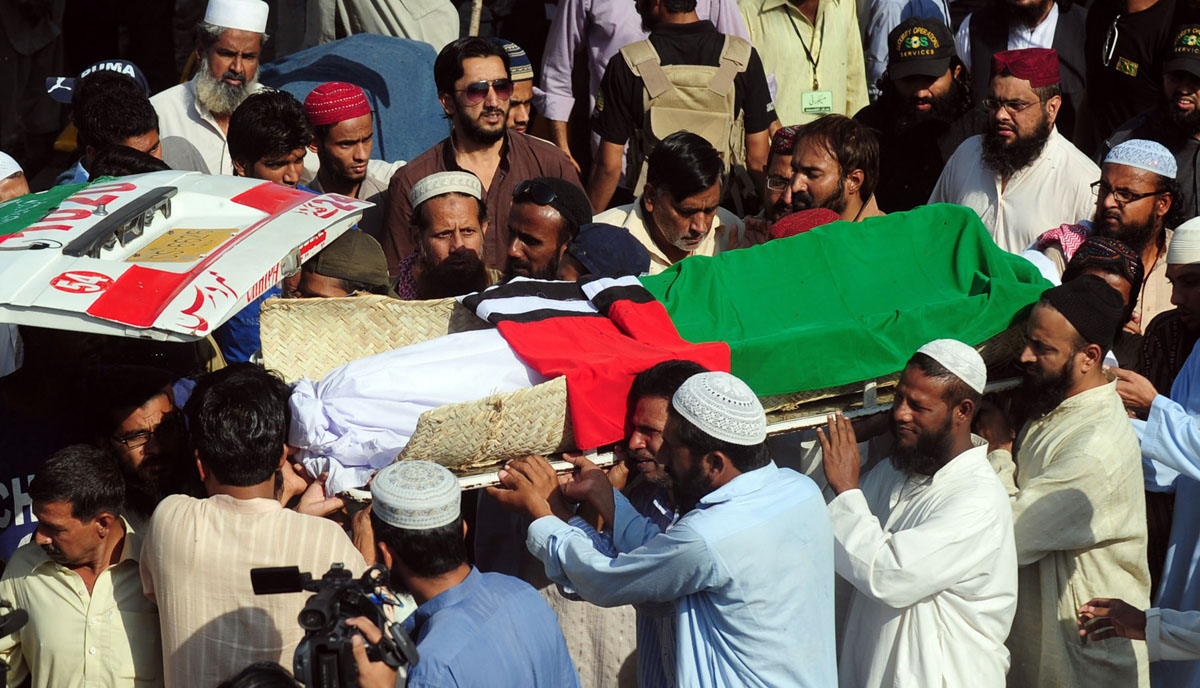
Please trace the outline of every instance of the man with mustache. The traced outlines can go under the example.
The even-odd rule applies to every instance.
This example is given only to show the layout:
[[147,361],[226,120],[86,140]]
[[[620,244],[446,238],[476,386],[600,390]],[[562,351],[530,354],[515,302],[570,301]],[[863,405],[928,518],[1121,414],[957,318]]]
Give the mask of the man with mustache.
[[1089,184],[1098,177],[1098,167],[1059,133],[1055,125],[1062,103],[1059,64],[1056,52],[1042,47],[998,52],[992,57],[991,78],[984,103],[989,113],[985,133],[965,140],[946,163],[928,203],[954,203],[974,209],[999,247],[1015,254],[1025,249],[1048,227],[1055,227],[1089,215],[1095,203]]
[[[1139,294],[1133,295],[1135,304],[1133,317],[1126,329],[1140,334],[1142,325],[1171,308],[1171,287],[1166,275],[1167,264],[1164,259],[1172,236],[1171,227],[1178,223],[1180,213],[1175,201],[1179,198],[1176,161],[1167,149],[1154,141],[1131,139],[1119,144],[1109,151],[1102,166],[1100,179],[1091,185],[1096,195],[1091,221],[1083,220],[1076,224],[1065,224],[1042,235],[1037,242],[1035,251],[1027,251],[1022,254],[1040,267],[1051,279],[1061,274],[1083,240],[1092,234],[1121,241],[1141,257],[1145,277]],[[1046,269],[1046,260],[1053,265]]]
[[983,116],[971,104],[968,76],[962,62],[954,53],[953,37],[948,26],[938,19],[909,18],[889,33],[887,70],[881,80],[882,93],[880,98],[854,115],[854,119],[879,132],[879,184],[874,192],[880,209],[885,212],[905,211],[926,203],[947,160],[965,139],[983,131]]
[[789,193],[787,202],[783,199],[791,183],[792,170],[791,162],[795,147],[795,140],[801,125],[781,126],[772,136],[770,152],[765,172],[765,180],[759,217],[745,219],[747,223],[763,222],[769,227],[786,215],[792,213],[793,209]]
[[793,176],[780,201],[795,211],[824,208],[840,214],[842,220],[854,222],[884,214],[876,204],[874,192],[879,180],[879,145],[877,136],[863,124],[842,115],[831,114],[804,125],[798,131],[791,163]]
[[163,665],[158,614],[153,602],[143,597],[140,568],[142,535],[124,519],[124,488],[121,473],[107,452],[92,445],[71,445],[53,454],[40,467],[28,490],[37,524],[33,541],[16,550],[0,581],[0,598],[29,613],[29,621],[15,633],[0,636],[0,659],[8,665],[7,684],[20,685],[30,675],[33,688],[94,685],[128,688],[163,685]]
[[1078,603],[1095,597],[1118,596],[1144,609],[1149,606],[1150,580],[1146,562],[1147,532],[1141,459],[1137,440],[1115,383],[1103,370],[1103,359],[1125,314],[1120,294],[1099,277],[1086,274],[1044,293],[1026,323],[1026,345],[1019,359],[1024,369],[1023,396],[1031,416],[1013,442],[1019,471],[1013,482],[1014,458],[1009,450],[999,448],[988,456],[1010,492],[1019,569],[1017,609],[1008,643],[1013,658],[1008,677],[1010,686],[1148,686],[1148,664],[1145,648],[1120,639],[1081,645],[1074,628]]
[[534,93],[534,69],[528,56],[522,48],[514,43],[503,38],[493,37],[492,40],[503,47],[509,55],[510,69],[514,89],[509,101],[507,125],[509,129],[519,133],[526,133],[532,117]]
[[260,89],[257,79],[259,57],[265,38],[269,6],[261,0],[209,0],[204,20],[196,27],[196,55],[199,65],[196,76],[186,83],[175,86],[154,96],[151,101],[159,116],[159,133],[162,137],[181,136],[199,151],[207,168],[206,173],[232,175],[235,171],[226,140],[231,115],[247,97]]
[[483,255],[483,237],[489,226],[482,185],[472,173],[460,171],[446,171],[432,174],[417,182],[412,188],[410,201],[414,209],[410,225],[416,235],[417,252],[401,260],[392,283],[394,292],[402,299],[409,300],[444,298],[480,291],[498,281],[498,272],[487,268]]
[[514,191],[508,216],[508,233],[510,240],[507,251],[504,278],[522,277],[552,280],[556,278],[568,244],[578,233],[580,227],[592,221],[591,206],[582,188],[570,182],[555,177],[541,177],[521,182]]
[[1067,139],[1074,140],[1075,121],[1085,95],[1085,26],[1088,13],[1085,5],[1051,0],[999,0],[982,9],[967,15],[959,26],[955,37],[956,51],[971,76],[973,105],[980,106],[989,95],[989,62],[995,53],[1030,48],[1052,49],[1061,74],[1061,106],[1058,115],[1058,129]]
[[649,158],[645,187],[633,203],[612,208],[597,215],[595,221],[625,227],[651,254],[650,274],[660,273],[671,265],[691,255],[715,255],[729,248],[743,233],[744,223],[732,213],[720,207],[724,164],[718,152],[708,141],[693,133],[682,131],[663,138]]
[[850,419],[832,415],[826,430],[818,429],[826,478],[837,495],[829,504],[835,539],[835,571],[853,585],[838,675],[842,686],[1004,686],[1009,657],[1005,644],[1017,604],[1017,564],[1012,515],[1005,488],[987,460],[988,442],[970,432],[987,380],[987,367],[976,349],[956,340],[939,339],[922,346],[908,362],[899,381],[891,414],[894,456],[872,469],[860,482],[860,451]]
[[1175,200],[1182,210],[1182,217],[1189,218],[1200,215],[1200,187],[1197,172],[1200,167],[1200,24],[1183,24],[1175,27],[1171,34],[1170,53],[1163,65],[1161,98],[1156,107],[1135,117],[1123,125],[1104,141],[1103,149],[1105,153],[1118,144],[1129,139],[1144,139],[1160,143],[1174,155],[1178,168],[1177,180],[1181,188],[1181,197]]
[[461,171],[472,173],[482,184],[489,229],[484,236],[482,255],[492,269],[502,267],[509,242],[509,216],[513,192],[519,183],[538,177],[555,177],[580,186],[579,177],[569,157],[551,143],[508,129],[509,101],[515,91],[506,49],[487,38],[466,37],[445,45],[434,63],[434,76],[440,102],[451,125],[450,136],[415,158],[395,173],[390,182],[382,242],[392,276],[397,277],[401,261],[416,251],[411,193],[416,182],[436,172]]

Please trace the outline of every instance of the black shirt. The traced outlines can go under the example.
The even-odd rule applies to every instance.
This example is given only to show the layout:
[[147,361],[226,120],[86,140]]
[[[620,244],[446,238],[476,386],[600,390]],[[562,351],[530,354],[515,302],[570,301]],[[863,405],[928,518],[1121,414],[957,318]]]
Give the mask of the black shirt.
[[[1086,23],[1085,54],[1087,69],[1087,97],[1094,137],[1092,141],[1102,141],[1134,116],[1157,105],[1162,93],[1162,66],[1170,51],[1172,20],[1175,13],[1176,0],[1159,0],[1152,6],[1142,11],[1130,14],[1124,12],[1118,0],[1096,0],[1088,12]],[[1106,67],[1104,63],[1106,39],[1116,19],[1116,44]]]
[[950,123],[936,122],[915,125],[901,132],[895,128],[895,118],[887,106],[886,95],[856,113],[854,119],[877,131],[880,150],[879,181],[874,193],[879,209],[885,212],[906,211],[927,203],[946,162],[961,143],[969,137],[984,132],[986,117],[979,108],[970,108],[958,119]]
[[[642,79],[633,74],[619,51],[609,62],[601,83],[593,119],[593,129],[604,141],[624,145],[643,121],[644,89]],[[649,39],[659,55],[662,65],[692,64],[706,66],[717,66],[726,39],[709,20],[685,24],[661,24],[650,33]],[[769,109],[771,99],[762,63],[756,50],[752,50],[746,70],[734,78],[735,118],[738,111],[745,113],[743,121],[746,133],[756,133],[767,130],[775,115]],[[629,0],[606,0],[616,2]]]

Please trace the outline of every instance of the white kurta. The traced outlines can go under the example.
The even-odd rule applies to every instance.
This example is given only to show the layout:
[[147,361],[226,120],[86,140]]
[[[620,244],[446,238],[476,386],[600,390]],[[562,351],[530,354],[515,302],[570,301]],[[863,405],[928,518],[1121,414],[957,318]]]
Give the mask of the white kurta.
[[[182,137],[191,143],[204,159],[209,173],[230,175],[234,173],[225,134],[209,111],[201,106],[196,99],[196,78],[156,94],[151,100],[159,119],[159,133],[161,137],[177,136]],[[261,89],[261,85],[256,85],[255,92]]]
[[835,571],[855,586],[841,649],[839,677],[841,687],[880,686],[958,686],[1003,687],[1010,656],[1004,645],[1017,605],[1017,564],[1011,510],[1005,489],[988,462],[986,442],[975,437],[976,446],[951,460],[932,477],[910,476],[885,460],[863,478],[861,490],[846,491],[829,503],[835,538]]
[[962,143],[948,161],[930,197],[930,203],[952,203],[966,206],[975,210],[998,246],[1011,253],[1020,253],[1044,232],[1061,225],[1092,217],[1096,202],[1089,185],[1101,178],[1099,168],[1054,128],[1040,155],[1028,166],[1015,172],[1003,188],[1001,177],[982,163],[982,136],[973,136]]
[[[1008,645],[1013,655],[1008,684],[1015,687],[1149,686],[1147,651],[1143,643],[1117,638],[1082,643],[1077,631],[1076,614],[1080,606],[1095,597],[1117,597],[1141,609],[1149,607],[1149,577],[1146,554],[1146,522],[1141,455],[1137,439],[1116,389],[1115,381],[1070,397],[1043,417],[1027,422],[1016,440],[1017,454],[1016,485],[1010,485],[1019,568],[1019,603]],[[1012,461],[1008,452],[999,451],[992,454],[1008,474]]]

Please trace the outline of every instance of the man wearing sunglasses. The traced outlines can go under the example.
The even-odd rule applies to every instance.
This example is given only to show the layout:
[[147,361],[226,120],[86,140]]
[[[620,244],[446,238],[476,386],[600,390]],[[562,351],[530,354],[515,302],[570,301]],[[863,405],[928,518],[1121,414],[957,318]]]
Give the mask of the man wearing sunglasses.
[[508,112],[515,85],[511,81],[509,56],[504,47],[486,38],[468,37],[450,43],[439,54],[434,66],[434,77],[442,107],[451,124],[451,135],[395,172],[389,187],[382,242],[391,275],[396,278],[402,261],[414,252],[417,244],[411,199],[413,185],[432,174],[445,171],[465,171],[473,173],[482,183],[488,215],[488,230],[484,237],[484,254],[493,268],[502,267],[509,242],[509,214],[514,189],[522,181],[539,177],[555,177],[579,186],[578,175],[568,156],[550,143],[508,129]]
[[1095,202],[1088,185],[1099,176],[1099,168],[1057,130],[1056,122],[1063,101],[1057,52],[1042,47],[998,52],[992,57],[991,78],[984,104],[989,116],[984,134],[964,140],[947,162],[930,197],[929,203],[954,203],[974,209],[999,247],[1015,254],[1025,249],[1047,228],[1074,221],[1091,213]]

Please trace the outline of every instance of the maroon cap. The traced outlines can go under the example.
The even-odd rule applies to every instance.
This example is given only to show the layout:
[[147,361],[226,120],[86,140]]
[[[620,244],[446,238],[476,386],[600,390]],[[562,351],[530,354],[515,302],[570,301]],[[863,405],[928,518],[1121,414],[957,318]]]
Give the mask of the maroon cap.
[[788,214],[771,226],[769,233],[770,239],[779,239],[793,236],[807,232],[815,228],[842,219],[839,214],[827,208],[814,208]]
[[1060,82],[1060,76],[1058,55],[1055,49],[1039,48],[1027,48],[1023,49],[998,52],[993,55],[991,65],[991,77],[993,78],[1007,72],[1015,77],[1029,81],[1032,88],[1040,88]]
[[800,125],[784,126],[777,130],[771,140],[771,153],[778,155],[790,155],[794,152],[796,136],[800,129]]

